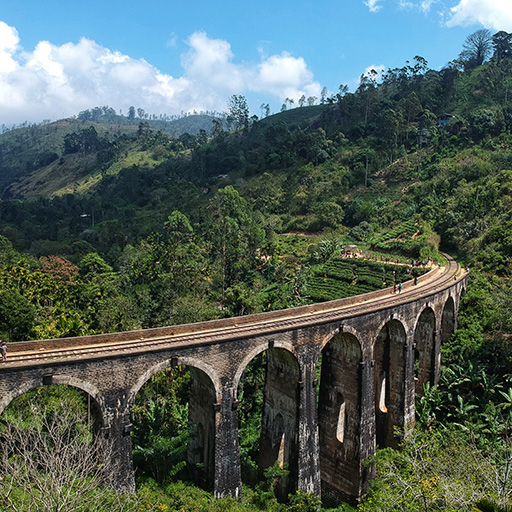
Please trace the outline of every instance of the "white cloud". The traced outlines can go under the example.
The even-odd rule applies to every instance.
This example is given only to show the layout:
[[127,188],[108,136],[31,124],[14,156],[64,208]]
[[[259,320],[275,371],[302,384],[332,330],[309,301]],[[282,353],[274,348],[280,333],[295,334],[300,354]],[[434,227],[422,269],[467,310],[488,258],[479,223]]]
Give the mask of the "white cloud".
[[5,23],[0,21],[0,72],[8,72],[13,71],[16,67],[16,63],[13,56],[18,48],[19,42],[19,37],[15,28],[11,27]]
[[382,75],[387,68],[385,65],[379,64],[381,65],[374,65],[368,66],[363,74],[365,76],[369,77],[374,74],[370,72],[374,72],[373,71],[377,74],[373,76],[377,81],[381,80],[382,76]]
[[269,91],[277,97],[283,98],[283,91],[285,96],[297,100],[304,94],[306,96],[319,96],[321,89],[319,82],[314,82],[312,73],[307,67],[306,63],[303,58],[294,58],[288,52],[284,52],[280,55],[274,55],[268,58],[259,65],[257,73],[252,84],[251,89],[258,92]]
[[364,4],[368,6],[369,10],[372,12],[376,12],[380,10],[382,6],[380,5],[378,5],[381,0],[365,0],[364,3]]
[[460,0],[458,4],[450,9],[450,17],[446,23],[448,27],[463,25],[480,24],[489,29],[502,30],[512,32],[512,1],[508,0]]
[[172,32],[169,37],[166,44],[169,47],[174,47],[177,45],[178,37],[176,33]]
[[258,63],[241,65],[234,62],[234,55],[228,42],[220,39],[211,39],[204,33],[193,33],[188,40],[189,50],[182,58],[182,76],[174,77],[162,72],[143,59],[138,60],[104,47],[91,40],[83,38],[77,43],[68,43],[58,46],[46,41],[40,41],[32,52],[22,51],[17,30],[0,21],[0,124],[18,123],[27,120],[33,122],[73,115],[84,109],[105,105],[126,111],[130,105],[144,108],[147,112],[172,114],[195,110],[225,110],[227,101],[232,94],[246,94],[251,92],[275,96],[280,102],[286,96],[297,99],[303,94],[319,96],[320,88],[303,58],[293,56],[286,52],[265,57],[261,55]]
[[439,2],[439,0],[425,0],[417,1],[419,0],[414,1],[410,0],[399,0],[399,6],[404,9],[415,9],[420,11],[426,14],[426,13],[430,12],[432,5]]
[[420,5],[421,10],[425,12],[428,12],[433,4],[437,3],[437,0],[423,0]]

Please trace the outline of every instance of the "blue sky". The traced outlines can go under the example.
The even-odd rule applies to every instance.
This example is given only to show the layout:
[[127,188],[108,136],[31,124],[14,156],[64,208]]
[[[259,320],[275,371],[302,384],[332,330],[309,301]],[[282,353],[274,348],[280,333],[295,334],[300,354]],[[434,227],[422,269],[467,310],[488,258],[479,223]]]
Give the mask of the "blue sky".
[[252,112],[259,115],[261,103],[269,103],[273,112],[279,111],[284,98],[319,96],[323,86],[335,93],[342,82],[355,90],[360,75],[370,68],[400,67],[417,55],[424,57],[432,68],[439,69],[457,56],[467,35],[482,28],[512,32],[512,0],[298,0],[294,2],[279,0],[261,0],[257,2],[192,0],[188,2],[169,0],[76,0],[65,2],[61,0],[0,0],[0,125],[58,119],[98,105],[108,105],[125,113],[130,105],[143,108],[148,112],[173,114],[195,110],[225,110],[231,94],[244,94],[248,99]]

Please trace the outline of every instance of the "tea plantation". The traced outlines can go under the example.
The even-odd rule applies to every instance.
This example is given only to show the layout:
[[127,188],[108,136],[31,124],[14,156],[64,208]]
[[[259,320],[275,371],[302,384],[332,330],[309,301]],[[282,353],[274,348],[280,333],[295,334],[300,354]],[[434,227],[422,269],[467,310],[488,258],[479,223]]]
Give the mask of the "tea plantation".
[[311,301],[320,302],[353,296],[378,290],[411,280],[415,276],[419,277],[430,270],[429,268],[415,267],[413,268],[407,265],[398,265],[355,258],[351,259],[339,258],[333,258],[321,266],[315,268],[307,287],[306,293]]

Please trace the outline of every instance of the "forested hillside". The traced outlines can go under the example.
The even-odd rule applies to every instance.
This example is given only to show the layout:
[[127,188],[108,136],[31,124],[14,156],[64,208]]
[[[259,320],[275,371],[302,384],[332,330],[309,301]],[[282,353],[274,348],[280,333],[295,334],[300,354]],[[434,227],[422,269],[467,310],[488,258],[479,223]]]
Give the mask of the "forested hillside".
[[[33,196],[50,196],[69,193],[76,191],[76,182],[91,174],[94,176],[100,170],[105,170],[115,157],[119,156],[120,148],[126,148],[125,141],[144,131],[154,129],[166,134],[164,141],[185,135],[185,141],[189,134],[196,135],[201,133],[203,138],[210,133],[213,121],[223,116],[214,113],[155,118],[151,117],[139,108],[136,116],[134,107],[127,116],[117,115],[111,107],[97,107],[79,113],[76,118],[65,119],[52,123],[46,121],[39,125],[30,125],[26,123],[10,129],[3,124],[0,137],[0,189],[4,198]],[[26,185],[9,187],[19,179]],[[72,154],[79,154],[80,158],[70,159],[65,156]],[[47,188],[37,186],[44,182]],[[119,165],[130,165],[124,162]],[[91,162],[91,152],[94,156]]]
[[[512,495],[510,476],[512,401],[511,301],[512,211],[512,34],[478,31],[456,59],[440,70],[431,70],[423,57],[415,56],[401,68],[363,75],[356,91],[350,94],[345,87],[319,105],[300,106],[260,120],[250,117],[244,97],[234,96],[225,117],[214,119],[210,129],[176,136],[154,129],[144,122],[116,127],[84,120],[13,130],[0,136],[0,183],[3,189],[0,211],[0,338],[12,341],[61,337],[176,324],[289,307],[336,296],[335,286],[320,291],[318,276],[326,276],[342,245],[355,245],[376,259],[441,260],[440,250],[450,253],[470,269],[470,286],[464,297],[457,332],[443,349],[444,370],[441,385],[426,389],[417,406],[417,430],[401,452],[383,450],[376,458],[378,479],[361,510],[475,510],[504,510]],[[172,374],[147,393],[153,405],[140,404],[138,438],[170,439],[188,435],[183,425],[186,375]],[[254,461],[258,425],[251,415],[256,406],[248,404],[241,408],[242,447],[247,455],[246,482],[256,489]],[[163,494],[151,483],[151,499],[171,508],[181,508],[175,489]],[[150,474],[154,460],[143,450],[139,453],[141,473],[166,487],[168,476]],[[261,400],[262,375],[256,367],[244,386]],[[267,503],[252,495],[246,507],[279,509],[270,488]],[[317,502],[294,496],[289,506],[293,510],[316,510]],[[156,416],[167,412],[174,418],[160,429]],[[164,463],[175,468],[175,460],[168,456]]]

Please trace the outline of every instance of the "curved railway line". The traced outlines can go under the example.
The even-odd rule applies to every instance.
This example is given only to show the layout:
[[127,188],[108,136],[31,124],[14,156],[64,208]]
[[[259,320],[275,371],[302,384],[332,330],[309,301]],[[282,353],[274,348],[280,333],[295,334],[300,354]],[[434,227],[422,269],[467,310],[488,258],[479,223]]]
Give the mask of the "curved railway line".
[[51,360],[65,358],[68,362],[75,358],[80,360],[113,357],[129,354],[167,350],[171,347],[211,344],[241,338],[249,338],[257,335],[277,333],[295,328],[329,323],[405,304],[425,298],[453,285],[454,281],[465,278],[459,265],[446,254],[446,267],[435,267],[429,272],[419,278],[416,286],[410,281],[404,283],[402,293],[392,294],[389,288],[353,297],[271,312],[191,324],[100,335],[13,343],[9,345],[8,359],[0,367],[27,367],[47,363]]

